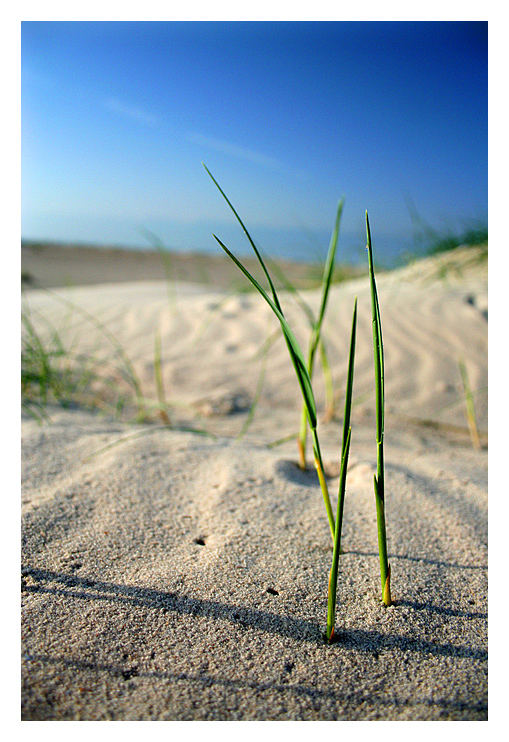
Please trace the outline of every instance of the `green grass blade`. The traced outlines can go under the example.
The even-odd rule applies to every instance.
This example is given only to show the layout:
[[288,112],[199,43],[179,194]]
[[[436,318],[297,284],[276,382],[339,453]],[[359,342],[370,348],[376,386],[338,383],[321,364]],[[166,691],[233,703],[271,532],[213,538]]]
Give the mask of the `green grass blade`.
[[[333,418],[335,409],[334,388],[333,379],[325,344],[322,333],[320,333],[318,346],[324,380],[326,396],[326,410],[324,420],[329,421]],[[303,312],[307,319],[313,333],[317,323],[317,320],[309,304],[305,301],[296,288],[288,279],[281,270],[277,264],[271,261],[271,268],[285,289],[292,294],[296,302]],[[299,434],[296,436],[299,450],[299,464],[302,470],[306,468],[306,457],[305,450],[306,446],[307,422],[305,408],[303,407],[301,414],[301,420]]]
[[[148,428],[145,428],[123,436],[101,447],[85,457],[81,462],[87,462],[110,449],[128,441],[164,430],[169,431],[168,425],[152,425]],[[171,429],[174,432],[184,432],[202,436],[216,440],[217,436],[211,432],[199,428],[195,428],[191,426],[176,426]]]
[[329,291],[332,280],[337,247],[340,223],[344,204],[344,198],[342,198],[338,205],[334,229],[332,234],[329,248],[324,268],[322,283],[322,299],[317,321],[318,335],[322,324],[325,313]]
[[343,446],[342,453],[344,455],[347,432],[350,427],[353,389],[354,365],[354,361],[356,341],[357,311],[357,297],[355,297],[350,341],[348,368],[347,380],[346,380],[345,403],[343,429]]
[[134,367],[122,345],[114,335],[101,321],[88,311],[80,307],[70,300],[61,295],[57,292],[48,288],[44,290],[58,301],[71,308],[77,313],[97,328],[116,350],[122,362],[120,372],[129,385],[131,385],[134,391],[138,409],[136,418],[138,422],[142,421],[145,417],[145,412],[142,402],[143,395],[141,381],[135,371]]
[[[341,199],[338,205],[335,223],[325,264],[322,279],[322,289],[321,302],[317,320],[314,324],[310,341],[308,352],[308,372],[311,379],[314,368],[314,361],[317,348],[320,342],[322,325],[325,314],[330,286],[332,281],[339,231],[339,227],[344,203],[344,199]],[[306,447],[307,427],[305,414],[303,409],[301,415],[301,421],[298,441],[299,459],[299,464],[301,469],[306,469]]]
[[335,527],[335,523],[327,485],[325,475],[325,471],[316,428],[312,428],[311,430],[313,441],[314,462],[326,510],[332,538],[334,541]]
[[[335,224],[326,261],[322,282],[322,298],[320,310],[317,322],[315,326],[311,342],[307,367],[307,375],[309,379],[309,390],[305,392],[303,385],[307,386],[307,379],[302,379],[293,355],[295,350],[283,326],[283,331],[289,345],[289,351],[295,366],[303,394],[306,411],[311,427],[316,427],[316,409],[313,399],[314,413],[310,415],[309,401],[308,397],[311,387],[310,382],[316,349],[320,339],[320,332],[326,307],[328,295],[334,268],[334,263],[344,199],[338,205]],[[251,245],[266,277],[273,297],[273,303],[282,316],[282,310],[273,281],[260,253],[240,216],[223,190],[206,165],[202,163],[204,168],[214,183],[235,216]],[[256,288],[260,290],[260,285],[241,265],[239,261],[235,261]],[[305,416],[303,411],[301,426],[301,434],[306,431]],[[222,247],[226,249],[219,239],[214,235]],[[302,358],[297,357],[299,365]],[[314,425],[311,421],[314,416]],[[232,258],[232,253],[227,252]]]
[[385,510],[384,455],[384,417],[385,413],[384,374],[384,359],[380,312],[374,270],[371,235],[368,214],[366,210],[366,222],[367,244],[371,297],[374,361],[375,375],[376,413],[377,469],[377,473],[374,479],[374,488],[377,518],[377,522],[382,599],[385,605],[391,605],[390,582],[390,566],[388,561],[387,550]]
[[278,307],[270,298],[265,290],[251,274],[217,236],[213,235],[218,243],[226,253],[235,263],[269,305],[279,321],[288,346],[292,362],[294,366],[305,402],[311,428],[316,428],[317,421],[316,414],[316,406],[312,389],[311,383],[302,352],[298,343],[284,316]]
[[344,502],[344,495],[346,487],[346,476],[350,446],[351,434],[351,427],[348,431],[346,440],[343,441],[344,451],[341,460],[339,490],[338,509],[334,539],[333,557],[331,570],[329,578],[328,595],[327,619],[326,638],[329,643],[334,642],[334,633],[336,606],[339,559],[341,544],[342,510]]
[[316,429],[317,423],[316,405],[312,388],[310,376],[300,347],[284,316],[273,281],[263,260],[250,235],[237,212],[219,185],[206,166],[202,163],[207,172],[233,212],[247,237],[259,261],[270,286],[273,299],[270,298],[265,290],[260,284],[216,235],[213,235],[218,243],[269,305],[278,318],[298,380],[312,433],[316,469],[326,509],[332,536],[334,536],[334,519],[324,472],[323,463]]
[[309,305],[303,298],[300,293],[284,273],[275,261],[270,261],[270,266],[272,271],[277,277],[286,291],[290,292],[305,315],[311,328],[314,328],[316,321],[313,311]]
[[217,181],[204,163],[201,163],[223,197],[235,216],[251,245],[261,265],[263,271],[268,281],[272,294],[274,303],[282,315],[282,311],[272,279],[264,262],[260,253],[247,229],[239,215]]
[[339,559],[341,548],[341,536],[346,485],[346,479],[351,437],[351,425],[350,427],[353,387],[357,318],[357,296],[354,302],[350,340],[347,380],[346,384],[343,434],[337,509],[334,538],[333,558],[329,581],[329,586],[327,620],[327,640],[332,643],[334,636],[334,631],[336,604],[338,573]]
[[366,210],[366,220],[367,244],[371,295],[374,356],[375,368],[376,392],[377,442],[383,442],[384,426],[384,358],[379,305],[376,283],[375,279],[371,235],[368,214]]

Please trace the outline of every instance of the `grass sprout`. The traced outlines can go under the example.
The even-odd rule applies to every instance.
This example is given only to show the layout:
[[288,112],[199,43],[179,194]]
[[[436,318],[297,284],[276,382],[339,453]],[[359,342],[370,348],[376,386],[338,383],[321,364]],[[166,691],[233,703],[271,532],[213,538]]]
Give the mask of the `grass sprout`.
[[221,247],[242,272],[269,305],[279,321],[302,393],[306,426],[309,423],[313,440],[313,447],[316,470],[325,504],[333,541],[333,554],[328,586],[328,600],[326,634],[326,640],[331,644],[334,640],[334,632],[341,537],[348,461],[351,438],[351,416],[357,317],[357,298],[354,303],[348,365],[348,371],[345,396],[345,407],[341,453],[340,476],[336,518],[334,518],[324,473],[323,463],[318,438],[316,408],[311,379],[314,357],[320,341],[320,335],[331,279],[342,207],[341,201],[338,209],[335,227],[324,272],[322,298],[319,314],[314,326],[307,363],[304,358],[302,351],[283,313],[274,284],[263,259],[237,213],[211,173],[205,168],[213,181],[235,214],[251,244],[266,276],[272,293],[272,298],[237,258],[215,234],[214,237]]
[[279,321],[302,394],[306,413],[312,436],[315,466],[326,510],[331,533],[333,540],[335,535],[335,522],[325,476],[322,456],[317,431],[317,414],[315,400],[307,364],[299,344],[285,317],[272,279],[260,253],[240,217],[217,181],[207,167],[203,164],[206,171],[234,214],[252,247],[270,286],[272,299],[258,281],[216,235],[213,235],[220,246],[242,272],[271,308]]
[[342,446],[340,468],[340,476],[334,539],[333,556],[329,582],[326,637],[329,643],[334,642],[334,632],[339,559],[341,551],[341,536],[346,485],[347,469],[351,438],[351,429],[350,422],[351,416],[355,350],[356,338],[357,310],[357,298],[355,298],[354,305],[350,343],[347,381],[346,386]]
[[[323,336],[322,329],[330,286],[334,278],[334,265],[341,217],[344,203],[342,198],[338,205],[335,224],[321,278],[322,291],[320,308],[317,318],[308,303],[304,300],[295,287],[276,264],[271,261],[271,267],[276,274],[286,290],[290,292],[305,315],[311,328],[311,335],[308,347],[308,373],[312,379],[316,351],[319,351],[324,380],[326,397],[326,408],[324,420],[329,421],[333,418],[335,410],[335,400],[332,374]],[[299,459],[299,465],[302,470],[306,469],[307,420],[305,407],[303,404],[299,433],[297,439]]]
[[[323,331],[320,335],[318,348],[320,356],[325,389],[325,405],[324,422],[332,420],[334,416],[336,407],[336,403],[333,378],[323,334]],[[285,289],[293,295],[297,303],[304,313],[312,330],[317,322],[313,311],[307,302],[305,301],[296,288],[287,278],[276,263],[272,263],[271,266],[278,275]]]
[[384,374],[384,355],[380,311],[375,278],[371,236],[368,214],[366,210],[366,227],[372,313],[372,323],[374,358],[375,376],[376,410],[377,473],[374,477],[374,488],[377,518],[378,540],[382,594],[382,602],[387,606],[391,604],[391,589],[390,580],[391,572],[387,554],[386,524],[385,519],[384,447],[384,425],[385,403]]
[[[338,205],[335,224],[331,239],[322,277],[322,290],[320,307],[317,319],[314,323],[312,329],[311,337],[309,342],[307,368],[311,380],[313,374],[315,355],[321,340],[321,331],[326,309],[329,291],[332,279],[339,232],[339,228],[344,202],[342,198]],[[305,405],[303,403],[301,415],[301,421],[298,440],[299,458],[299,465],[302,470],[306,468],[307,417]]]

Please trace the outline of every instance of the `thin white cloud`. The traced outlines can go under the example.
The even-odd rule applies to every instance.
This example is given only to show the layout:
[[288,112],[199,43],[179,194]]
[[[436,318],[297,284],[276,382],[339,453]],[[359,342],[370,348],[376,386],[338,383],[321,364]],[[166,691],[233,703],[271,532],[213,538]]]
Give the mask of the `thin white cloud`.
[[157,124],[159,120],[158,117],[140,108],[124,103],[116,98],[110,98],[105,101],[105,107],[109,110],[136,121],[146,125],[153,126]]
[[194,132],[189,132],[186,136],[187,140],[230,156],[249,161],[262,166],[275,170],[283,171],[287,169],[282,162],[277,159],[251,149],[231,143],[231,142],[210,137]]

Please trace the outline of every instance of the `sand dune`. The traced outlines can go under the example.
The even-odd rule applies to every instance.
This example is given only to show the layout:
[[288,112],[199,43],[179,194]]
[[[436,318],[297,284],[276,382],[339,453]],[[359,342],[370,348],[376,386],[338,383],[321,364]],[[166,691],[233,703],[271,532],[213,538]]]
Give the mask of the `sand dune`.
[[[387,517],[394,606],[380,606],[376,521],[372,482],[376,462],[371,324],[368,280],[362,277],[332,288],[324,331],[338,395],[336,418],[323,421],[324,387],[319,368],[315,372],[321,438],[333,497],[336,493],[347,344],[354,296],[358,296],[359,312],[351,450],[339,584],[337,627],[339,641],[330,647],[322,643],[332,542],[315,473],[297,469],[295,440],[272,447],[271,443],[298,430],[300,395],[282,338],[273,341],[264,360],[262,345],[278,328],[269,308],[254,294],[231,294],[198,284],[153,282],[110,284],[31,292],[25,298],[42,337],[50,337],[52,325],[75,351],[96,354],[107,370],[115,361],[115,345],[81,310],[94,315],[119,342],[139,375],[147,408],[157,397],[154,373],[154,338],[161,335],[163,379],[174,425],[201,427],[216,437],[144,425],[129,425],[93,411],[50,409],[51,423],[23,420],[23,719],[325,719],[487,719],[487,275],[479,251],[468,249],[424,261],[378,277],[386,361],[386,459]],[[465,417],[457,358],[464,358],[473,390],[483,449],[472,448]],[[290,295],[282,294],[284,309],[304,347],[309,333],[306,318]],[[245,436],[238,440],[265,364],[263,387],[254,419]],[[315,310],[319,304],[319,291],[302,294]]]

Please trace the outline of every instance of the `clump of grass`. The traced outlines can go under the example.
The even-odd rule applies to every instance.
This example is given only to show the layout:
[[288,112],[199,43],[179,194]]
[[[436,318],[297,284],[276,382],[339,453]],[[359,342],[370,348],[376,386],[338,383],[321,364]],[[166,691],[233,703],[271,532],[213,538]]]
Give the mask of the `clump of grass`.
[[487,244],[488,240],[488,225],[481,219],[473,219],[466,223],[459,229],[447,228],[439,230],[427,223],[418,212],[411,199],[407,197],[407,205],[414,230],[414,241],[422,251],[429,255],[437,254],[455,249],[461,246],[472,247]]
[[217,242],[242,272],[269,305],[279,320],[289,353],[300,387],[313,440],[313,448],[315,465],[323,497],[332,536],[334,539],[335,524],[325,476],[322,456],[317,431],[317,416],[316,405],[311,382],[304,357],[301,349],[285,317],[272,279],[258,249],[237,212],[213,175],[203,163],[205,169],[237,219],[249,242],[260,264],[269,285],[272,296],[272,300],[265,290],[244,266],[217,236],[213,235]]
[[[329,642],[333,641],[338,568],[347,466],[351,434],[350,421],[353,375],[353,361],[355,349],[356,302],[354,308],[350,348],[349,369],[345,410],[344,435],[342,447],[340,485],[336,521],[334,517],[325,476],[317,429],[317,420],[316,405],[309,370],[309,364],[305,360],[301,349],[284,315],[273,281],[260,253],[240,217],[219,184],[205,165],[205,169],[236,217],[255,253],[270,287],[272,298],[255,278],[217,236],[213,235],[220,246],[242,272],[271,308],[279,321],[302,394],[307,421],[311,430],[315,465],[333,541],[333,562],[329,579],[327,622],[326,637]],[[325,310],[325,301],[322,305],[320,324]],[[314,346],[315,352],[318,340]]]
[[45,409],[49,403],[55,403],[63,407],[70,407],[77,403],[87,406],[92,405],[92,396],[90,392],[90,385],[97,378],[92,365],[93,360],[89,357],[72,353],[64,344],[56,328],[50,328],[50,339],[44,339],[36,329],[28,306],[23,306],[21,320],[23,329],[21,345],[21,386],[22,410],[39,420],[47,417]]
[[146,401],[143,394],[141,381],[129,357],[124,348],[116,336],[99,319],[89,312],[68,299],[49,289],[45,291],[52,296],[58,301],[82,317],[88,323],[94,326],[111,345],[114,349],[116,358],[120,361],[117,368],[119,374],[133,391],[136,405],[136,422],[141,422],[147,419]]
[[387,606],[391,604],[390,567],[388,560],[387,549],[385,510],[384,455],[384,407],[385,403],[384,394],[384,356],[380,312],[374,270],[371,236],[368,214],[366,210],[366,229],[372,312],[372,324],[375,374],[376,414],[377,470],[374,480],[374,489],[376,506],[380,568],[382,593],[382,602]]
[[[64,342],[61,335],[51,323],[41,315],[34,322],[28,301],[22,307],[21,380],[22,409],[40,422],[50,419],[46,408],[52,403],[67,408],[81,408],[101,411],[106,415],[136,423],[145,422],[152,423],[158,418],[163,422],[161,427],[203,435],[212,435],[202,428],[176,424],[169,414],[170,407],[188,406],[175,400],[168,402],[163,384],[162,369],[161,336],[157,330],[154,345],[154,372],[157,400],[143,396],[141,381],[126,351],[116,336],[95,316],[59,294],[48,289],[44,290],[70,311],[81,318],[87,330],[92,326],[100,332],[99,338],[105,338],[113,349],[113,358],[97,353],[97,348],[81,353],[73,350],[73,342]],[[42,332],[38,329],[43,321],[48,332]],[[74,342],[80,341],[77,333]]]
[[458,365],[464,392],[466,415],[471,439],[473,447],[477,450],[481,450],[481,444],[478,430],[476,417],[473,396],[470,385],[467,369],[463,359],[458,359]]
[[[141,381],[127,353],[115,335],[96,317],[73,302],[47,288],[48,293],[74,313],[82,317],[87,324],[95,327],[114,349],[115,361],[113,366],[102,358],[96,358],[93,352],[75,354],[70,347],[65,346],[58,332],[53,327],[49,339],[37,332],[27,303],[22,310],[22,405],[24,410],[44,410],[47,404],[55,402],[62,406],[77,406],[100,409],[119,418],[126,410],[131,410],[134,402],[136,411],[135,420],[141,422],[149,419],[148,407],[155,405],[143,396]],[[119,382],[119,376],[128,386],[122,391]],[[168,404],[161,405],[160,401],[156,406],[158,410],[166,410]],[[157,346],[154,363],[157,377]]]

